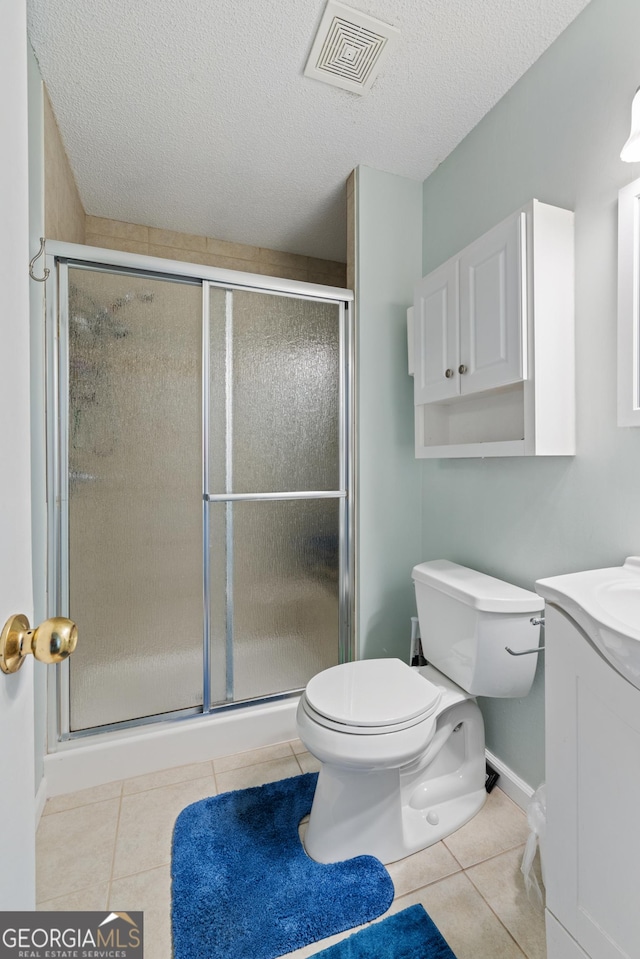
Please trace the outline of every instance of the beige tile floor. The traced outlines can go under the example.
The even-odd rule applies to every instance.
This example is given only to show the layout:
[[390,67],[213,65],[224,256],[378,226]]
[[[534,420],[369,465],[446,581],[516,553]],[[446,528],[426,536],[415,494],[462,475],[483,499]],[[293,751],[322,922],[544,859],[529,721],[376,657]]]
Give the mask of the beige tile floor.
[[[248,787],[317,769],[317,764],[298,740],[202,763],[176,768],[54,798],[47,802],[37,835],[37,892],[39,909],[144,910],[146,959],[171,959],[170,914],[170,848],[173,825],[180,810],[192,802],[228,790]],[[444,841],[388,867],[397,893],[388,914],[421,902],[460,959],[545,959],[543,908],[528,900],[519,868],[528,831],[524,813],[496,787],[479,816]],[[290,953],[288,959],[305,959],[350,933],[345,933]]]

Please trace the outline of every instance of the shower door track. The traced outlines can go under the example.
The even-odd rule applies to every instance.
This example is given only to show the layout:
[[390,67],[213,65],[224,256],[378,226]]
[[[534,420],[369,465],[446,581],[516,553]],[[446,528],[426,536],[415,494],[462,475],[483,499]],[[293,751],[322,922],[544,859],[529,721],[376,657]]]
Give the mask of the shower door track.
[[[337,499],[340,503],[338,608],[339,612],[338,662],[354,659],[353,611],[354,607],[354,437],[353,422],[354,400],[354,357],[353,292],[348,290],[152,257],[49,240],[46,245],[46,264],[50,271],[46,301],[46,358],[47,510],[48,514],[47,563],[48,615],[68,615],[68,478],[67,474],[68,452],[63,397],[68,394],[68,376],[65,364],[65,322],[68,317],[67,266],[202,285],[203,299],[202,376],[203,537],[203,705],[123,721],[83,730],[70,731],[69,662],[61,663],[48,673],[48,739],[50,752],[85,742],[89,737],[112,736],[127,730],[162,722],[199,721],[217,713],[298,696],[300,689],[232,702],[211,703],[210,678],[209,532],[209,504],[242,501],[315,499]],[[209,289],[213,287],[334,303],[339,306],[341,363],[339,407],[340,485],[339,490],[208,494],[209,356]]]

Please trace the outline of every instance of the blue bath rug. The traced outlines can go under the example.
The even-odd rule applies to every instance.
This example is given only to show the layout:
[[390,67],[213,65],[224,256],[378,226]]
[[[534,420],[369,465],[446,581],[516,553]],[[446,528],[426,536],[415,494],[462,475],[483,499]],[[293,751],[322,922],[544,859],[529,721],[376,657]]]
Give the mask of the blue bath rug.
[[438,930],[421,905],[415,905],[372,925],[363,930],[316,954],[314,959],[399,959],[455,959],[454,954]]
[[307,856],[298,837],[298,823],[310,812],[317,779],[315,772],[253,788],[226,793],[190,805],[179,814],[174,830],[172,862],[172,920],[174,959],[270,959],[376,918],[388,909],[394,897],[393,883],[385,867],[376,859],[367,855],[329,865],[318,864]]

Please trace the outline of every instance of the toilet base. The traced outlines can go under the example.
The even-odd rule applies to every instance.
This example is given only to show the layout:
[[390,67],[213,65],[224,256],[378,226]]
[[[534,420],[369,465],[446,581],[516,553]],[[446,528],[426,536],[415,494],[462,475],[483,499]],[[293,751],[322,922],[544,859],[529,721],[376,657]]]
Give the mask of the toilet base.
[[467,700],[444,711],[438,719],[434,736],[425,753],[406,766],[389,769],[356,770],[329,763],[322,764],[304,844],[308,855],[318,862],[327,863],[340,861],[360,855],[373,855],[384,863],[394,862],[431,845],[458,829],[477,814],[486,801],[485,778],[484,727],[481,713],[475,701]]

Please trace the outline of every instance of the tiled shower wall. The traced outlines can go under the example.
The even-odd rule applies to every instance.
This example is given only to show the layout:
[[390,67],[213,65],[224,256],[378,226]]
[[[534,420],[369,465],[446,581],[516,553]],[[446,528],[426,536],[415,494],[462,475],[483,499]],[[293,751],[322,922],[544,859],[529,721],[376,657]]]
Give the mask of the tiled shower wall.
[[45,91],[44,131],[45,145],[45,230],[46,238],[184,261],[216,267],[304,281],[343,288],[346,284],[346,265],[342,263],[225,241],[209,237],[187,234],[85,214],[48,96]]
[[69,163],[47,92],[45,87],[44,94],[44,155],[45,234],[48,239],[62,240],[81,244],[85,242],[85,213]]
[[132,224],[93,216],[86,216],[86,243],[91,246],[115,249],[201,264],[205,265],[340,287],[344,287],[346,282],[346,267],[344,263],[319,259],[205,237]]

